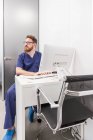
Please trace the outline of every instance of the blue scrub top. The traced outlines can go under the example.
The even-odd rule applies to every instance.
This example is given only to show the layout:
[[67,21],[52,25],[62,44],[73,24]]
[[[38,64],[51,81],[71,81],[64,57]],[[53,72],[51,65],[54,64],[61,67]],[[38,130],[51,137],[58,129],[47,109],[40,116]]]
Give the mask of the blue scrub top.
[[37,51],[36,51],[33,57],[32,57],[26,53],[24,52],[19,55],[16,67],[20,67],[24,70],[31,72],[38,72],[41,58],[41,53]]

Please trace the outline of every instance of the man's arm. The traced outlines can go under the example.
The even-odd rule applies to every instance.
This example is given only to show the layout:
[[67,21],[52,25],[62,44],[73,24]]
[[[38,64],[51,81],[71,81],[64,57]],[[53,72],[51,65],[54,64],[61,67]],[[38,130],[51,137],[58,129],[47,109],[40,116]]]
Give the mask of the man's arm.
[[16,75],[22,75],[29,76],[42,75],[51,74],[51,72],[32,72],[26,71],[19,67],[16,67]]
[[31,72],[21,69],[23,68],[17,67],[16,68],[16,75],[20,75],[31,76],[37,75],[37,72]]

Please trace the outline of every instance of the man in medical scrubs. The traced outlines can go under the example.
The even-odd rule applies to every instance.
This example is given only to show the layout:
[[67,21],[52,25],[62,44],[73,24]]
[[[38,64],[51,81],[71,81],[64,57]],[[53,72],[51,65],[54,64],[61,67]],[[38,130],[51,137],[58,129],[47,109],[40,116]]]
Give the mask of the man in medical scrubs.
[[[24,75],[29,76],[27,75],[32,76],[41,74],[43,73],[38,72],[41,58],[41,53],[37,51],[36,52],[37,40],[33,35],[27,35],[27,36],[24,43],[24,52],[19,55],[16,67],[16,75]],[[8,90],[6,94],[5,104],[6,112],[4,125],[4,129],[7,129],[7,131],[3,139],[4,140],[12,140],[13,136],[15,132],[15,128],[14,125],[15,121],[16,107],[16,93],[15,84],[13,84]],[[29,117],[30,121],[33,121],[33,110],[30,106],[30,115]]]

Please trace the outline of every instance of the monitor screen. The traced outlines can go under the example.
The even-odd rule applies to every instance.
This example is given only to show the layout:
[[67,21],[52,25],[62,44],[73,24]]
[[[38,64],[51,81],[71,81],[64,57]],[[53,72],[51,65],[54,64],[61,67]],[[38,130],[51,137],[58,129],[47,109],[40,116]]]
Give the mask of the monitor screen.
[[64,68],[70,72],[72,71],[70,70],[72,66],[73,58],[74,60],[75,49],[70,47],[62,47],[47,45],[46,46],[45,44],[44,49],[42,56],[40,67],[39,71],[54,71],[58,68],[56,67]]

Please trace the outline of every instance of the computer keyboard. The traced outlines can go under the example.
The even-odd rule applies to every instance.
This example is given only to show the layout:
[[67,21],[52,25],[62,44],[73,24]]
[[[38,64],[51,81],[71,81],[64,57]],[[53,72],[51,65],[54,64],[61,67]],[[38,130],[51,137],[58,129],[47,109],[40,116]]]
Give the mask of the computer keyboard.
[[52,77],[56,77],[57,76],[57,72],[55,71],[54,71],[50,74],[39,75],[33,76],[22,76],[27,78],[30,79],[39,79]]

